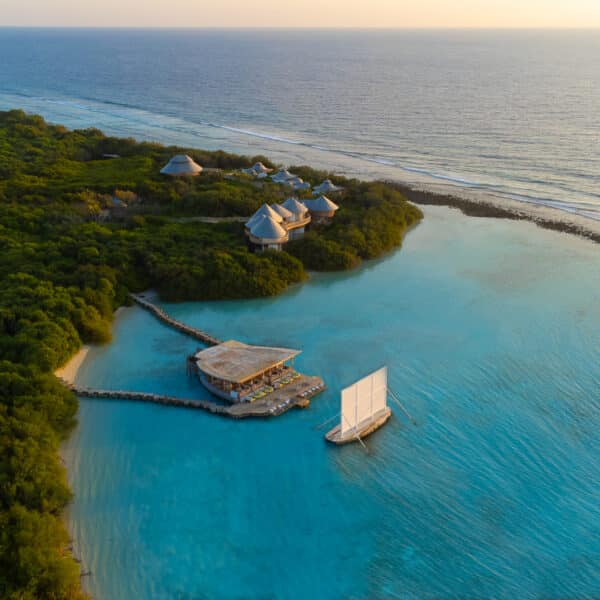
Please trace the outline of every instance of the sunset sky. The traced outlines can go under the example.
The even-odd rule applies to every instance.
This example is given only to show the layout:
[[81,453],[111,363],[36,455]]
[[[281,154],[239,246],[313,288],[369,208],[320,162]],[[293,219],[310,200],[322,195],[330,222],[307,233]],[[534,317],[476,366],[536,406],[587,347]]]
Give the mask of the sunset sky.
[[85,26],[186,27],[376,27],[399,28],[440,27],[600,27],[600,0],[342,0],[261,0],[254,2],[243,0],[179,0],[172,2],[165,0],[108,0],[96,1],[54,0],[0,0],[0,24],[23,26]]

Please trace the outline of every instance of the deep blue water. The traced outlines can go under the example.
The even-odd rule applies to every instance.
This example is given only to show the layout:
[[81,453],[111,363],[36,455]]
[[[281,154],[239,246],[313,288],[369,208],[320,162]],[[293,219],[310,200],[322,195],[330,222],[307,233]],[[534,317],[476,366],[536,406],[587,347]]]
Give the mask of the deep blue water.
[[[220,337],[300,347],[299,369],[323,376],[330,388],[305,411],[294,411],[274,420],[235,422],[199,412],[130,403],[81,400],[80,426],[64,450],[76,499],[69,514],[77,551],[93,575],[84,580],[98,599],[383,599],[463,598],[576,599],[600,598],[600,257],[595,244],[520,222],[468,218],[449,208],[429,208],[424,223],[409,234],[402,250],[350,274],[321,275],[273,300],[167,305],[169,312]],[[185,376],[185,357],[197,344],[163,326],[137,307],[118,314],[112,344],[92,350],[80,372],[79,382],[102,387],[166,392],[187,397],[205,397],[205,390]],[[383,363],[389,366],[391,385],[418,421],[415,428],[396,409],[393,421],[368,439],[369,455],[358,446],[332,448],[315,427],[337,412],[340,389]]]
[[424,182],[451,183],[559,207],[600,219],[600,68],[600,36],[597,31],[386,31],[42,30],[0,29],[0,109],[19,107],[45,115],[50,120],[78,127],[98,126],[109,133],[210,148],[221,148],[255,154],[262,151],[286,164],[311,163],[347,173]]

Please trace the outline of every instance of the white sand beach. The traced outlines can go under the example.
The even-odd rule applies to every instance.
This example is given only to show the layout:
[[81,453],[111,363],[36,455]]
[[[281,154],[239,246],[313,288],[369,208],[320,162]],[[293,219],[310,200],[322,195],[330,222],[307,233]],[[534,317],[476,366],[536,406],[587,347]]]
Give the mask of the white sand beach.
[[[398,182],[427,196],[420,201],[407,193],[408,198],[417,203],[445,205],[465,209],[466,214],[473,214],[461,201],[472,205],[479,205],[482,209],[477,216],[501,217],[501,214],[494,214],[495,210],[507,212],[517,218],[532,221],[543,227],[583,236],[595,241],[600,241],[600,220],[546,205],[514,199],[485,190],[468,188],[451,184],[413,183]],[[490,213],[486,215],[485,208],[490,209]]]
[[79,369],[85,360],[91,347],[89,345],[85,345],[64,365],[55,371],[54,373],[56,377],[60,378],[69,383],[74,383],[76,377]]

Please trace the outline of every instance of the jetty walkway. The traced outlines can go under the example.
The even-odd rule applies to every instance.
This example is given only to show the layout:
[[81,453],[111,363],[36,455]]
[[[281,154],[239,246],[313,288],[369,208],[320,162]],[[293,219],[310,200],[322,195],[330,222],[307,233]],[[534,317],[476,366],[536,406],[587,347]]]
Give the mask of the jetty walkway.
[[151,393],[116,390],[101,390],[78,386],[64,382],[66,386],[78,396],[88,398],[136,401],[178,407],[201,410],[214,414],[236,419],[249,418],[262,418],[278,416],[295,407],[306,408],[310,403],[310,398],[324,390],[325,386],[320,378],[311,378],[314,385],[306,389],[301,393],[284,399],[261,401],[228,405],[223,405],[212,401],[180,398],[170,396]]
[[188,336],[200,341],[208,345],[214,346],[222,343],[222,341],[197,328],[192,327],[169,316],[164,310],[137,294],[129,294],[134,302],[151,313],[162,322]]
[[[145,392],[93,389],[78,386],[62,379],[64,385],[80,397],[102,399],[136,401],[192,409],[203,410],[212,414],[238,419],[253,417],[260,418],[278,416],[295,407],[304,408],[310,405],[310,399],[325,390],[325,384],[320,377],[297,374],[293,381],[251,402],[241,402],[228,405],[213,401],[197,399],[189,399]],[[167,325],[207,345],[216,346],[224,343],[207,333],[172,318],[162,309],[140,295],[129,294],[133,301]]]

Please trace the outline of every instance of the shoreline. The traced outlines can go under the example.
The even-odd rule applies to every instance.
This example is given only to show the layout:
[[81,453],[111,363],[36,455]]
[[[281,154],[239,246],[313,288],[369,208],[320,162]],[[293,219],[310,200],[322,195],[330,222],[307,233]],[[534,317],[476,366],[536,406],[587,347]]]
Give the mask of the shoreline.
[[600,244],[600,222],[580,215],[566,212],[556,208],[515,200],[480,190],[473,190],[452,185],[408,183],[396,180],[386,180],[385,182],[404,194],[408,201],[418,205],[446,206],[459,209],[465,216],[529,221],[542,228],[578,236]]
[[79,370],[84,362],[88,354],[91,349],[91,345],[83,345],[63,366],[54,371],[54,375],[58,378],[70,384],[74,384]]
[[[79,371],[93,346],[89,344],[84,344],[75,354],[71,356],[67,362],[62,366],[54,371],[54,375],[68,384],[74,385]],[[119,306],[113,313],[113,320],[111,323],[111,330],[114,324],[114,320],[127,306]]]

